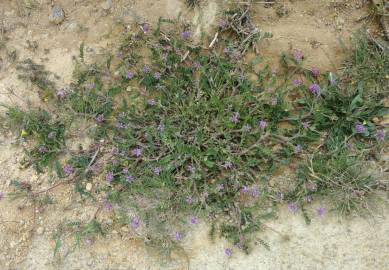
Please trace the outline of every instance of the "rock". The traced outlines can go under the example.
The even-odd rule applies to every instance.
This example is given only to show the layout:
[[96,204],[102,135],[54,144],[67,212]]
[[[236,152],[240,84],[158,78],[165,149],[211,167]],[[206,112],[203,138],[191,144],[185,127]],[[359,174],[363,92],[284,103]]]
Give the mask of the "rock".
[[67,29],[71,32],[73,32],[77,31],[78,27],[79,27],[77,23],[76,22],[72,22],[68,25]]
[[107,0],[101,4],[101,8],[106,11],[109,11],[112,7],[112,0]]
[[37,230],[37,234],[40,235],[42,235],[44,231],[44,228],[43,227],[39,227]]
[[93,186],[92,183],[87,183],[86,185],[86,189],[89,193],[91,191]]
[[65,13],[63,9],[60,6],[56,5],[52,8],[49,18],[50,23],[59,24],[63,22],[65,18]]
[[129,230],[128,226],[123,226],[121,229],[121,231],[126,233],[130,231]]

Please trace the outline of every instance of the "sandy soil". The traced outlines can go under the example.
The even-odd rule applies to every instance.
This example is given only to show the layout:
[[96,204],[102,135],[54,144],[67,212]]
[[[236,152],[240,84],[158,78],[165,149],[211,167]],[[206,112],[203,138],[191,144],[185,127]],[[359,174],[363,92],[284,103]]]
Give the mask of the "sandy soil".
[[[267,225],[267,229],[257,236],[270,243],[270,252],[259,244],[249,256],[236,251],[229,260],[224,254],[224,248],[229,247],[227,242],[217,240],[214,244],[208,237],[208,227],[202,223],[196,226],[183,243],[184,252],[175,254],[171,261],[163,261],[157,254],[140,243],[132,240],[128,232],[120,228],[92,243],[84,243],[72,253],[59,259],[53,257],[52,233],[62,221],[77,218],[83,221],[90,220],[97,208],[93,205],[80,200],[69,187],[65,186],[52,191],[56,203],[33,213],[33,206],[24,200],[0,200],[0,268],[5,270],[64,269],[70,270],[77,269],[177,269],[205,270],[236,269],[249,270],[274,269],[389,269],[389,208],[383,207],[367,218],[353,217],[349,219],[342,219],[330,212],[323,218],[315,218],[310,226],[306,225],[301,215],[292,215],[282,208],[278,219]],[[72,77],[73,57],[78,54],[79,44],[85,42],[87,55],[92,57],[115,43],[122,27],[134,27],[134,23],[148,22],[155,23],[160,16],[174,18],[179,15],[196,26],[195,33],[206,31],[212,35],[220,13],[226,5],[225,1],[204,0],[200,9],[188,10],[182,0],[113,0],[110,7],[105,0],[68,0],[56,1],[65,11],[66,18],[59,26],[48,22],[52,1],[40,0],[0,0],[0,39],[3,32],[8,38],[0,48],[0,102],[8,104],[38,104],[36,89],[17,79],[12,53],[16,52],[17,60],[31,58],[59,76],[56,82],[59,86],[69,83]],[[254,5],[254,20],[260,28],[273,33],[274,37],[261,45],[261,54],[270,62],[276,62],[281,52],[301,48],[308,59],[307,66],[316,66],[323,70],[335,70],[340,67],[344,55],[339,39],[347,41],[351,33],[363,25],[356,21],[367,14],[367,7],[358,0],[331,1],[327,0],[295,0],[291,1],[278,1],[283,3],[282,9],[286,15],[279,17],[275,7],[266,9],[262,3]],[[13,178],[29,182],[35,190],[49,187],[52,180],[47,174],[37,175],[30,169],[23,169],[18,165],[24,156],[23,143],[17,143],[14,134],[9,133],[0,136],[0,190],[6,193],[12,191],[10,183]],[[109,213],[104,213],[101,218],[106,222],[113,222]],[[389,177],[378,172],[378,177]],[[386,166],[389,160],[387,155]]]

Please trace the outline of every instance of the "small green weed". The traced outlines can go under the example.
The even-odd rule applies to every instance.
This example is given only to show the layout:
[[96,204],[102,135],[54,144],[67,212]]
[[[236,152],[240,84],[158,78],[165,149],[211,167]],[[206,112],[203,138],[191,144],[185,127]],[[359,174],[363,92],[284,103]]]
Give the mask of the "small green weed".
[[378,183],[376,179],[366,173],[366,167],[355,157],[346,152],[339,153],[335,156],[331,155],[313,155],[306,163],[301,165],[297,172],[298,184],[293,192],[286,197],[305,205],[311,198],[321,197],[330,200],[334,206],[334,209],[344,214],[349,214],[352,212],[360,212],[369,210],[368,200],[366,200],[377,187]]
[[27,59],[18,64],[17,69],[20,74],[17,76],[22,80],[31,82],[34,85],[40,90],[39,94],[42,99],[46,99],[54,96],[56,92],[56,88],[55,83],[48,78],[51,73],[45,70],[43,65],[35,64],[31,59]]
[[26,111],[18,107],[7,107],[7,112],[4,123],[8,128],[11,127],[17,131],[20,137],[28,139],[28,138],[32,138],[34,145],[29,149],[27,154],[28,158],[28,163],[33,165],[37,171],[42,172],[43,168],[49,165],[53,165],[53,163],[61,152],[65,150],[65,123],[60,119],[53,119],[49,112],[41,109],[35,110],[30,110]]

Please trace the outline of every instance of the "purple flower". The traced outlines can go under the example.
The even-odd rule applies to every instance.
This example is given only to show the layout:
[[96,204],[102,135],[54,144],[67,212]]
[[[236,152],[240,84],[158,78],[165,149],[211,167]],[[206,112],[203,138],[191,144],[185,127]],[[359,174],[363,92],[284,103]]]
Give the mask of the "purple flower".
[[128,183],[132,183],[134,181],[134,177],[132,175],[128,175],[126,176],[126,180]]
[[127,125],[121,122],[118,122],[116,126],[118,129],[126,129],[127,127]]
[[353,147],[354,147],[352,143],[347,143],[346,145],[347,149],[351,151],[352,149],[353,151]]
[[154,174],[158,175],[159,176],[162,170],[160,167],[155,167],[153,170]]
[[239,118],[240,116],[239,112],[234,112],[231,118],[231,122],[233,122],[235,124],[239,122]]
[[175,233],[174,237],[176,241],[178,241],[182,240],[184,235],[183,234],[182,232],[177,232],[179,231],[175,232]]
[[126,168],[123,168],[122,172],[125,174],[127,174],[129,172],[129,168],[128,167],[124,167]]
[[294,54],[294,59],[297,61],[302,61],[304,59],[304,55],[302,51],[300,50],[295,50],[293,56]]
[[284,198],[284,194],[281,192],[277,192],[275,195],[276,200],[281,202]]
[[317,186],[316,184],[311,182],[307,182],[306,184],[305,182],[305,187],[310,191],[315,191],[317,190]]
[[159,130],[157,131],[163,132],[165,129],[165,125],[162,123],[160,123],[157,128]]
[[326,209],[324,207],[320,207],[317,209],[317,213],[319,217],[324,217],[325,213],[326,213]]
[[140,224],[141,223],[139,218],[137,217],[135,217],[132,219],[131,226],[135,229],[139,228]]
[[154,78],[158,80],[161,78],[161,73],[159,72],[155,72],[154,74]]
[[377,141],[384,142],[385,138],[385,134],[386,135],[384,130],[377,130],[375,135],[375,139],[376,137]]
[[190,195],[188,195],[186,199],[186,201],[188,204],[192,204],[193,202],[193,197]]
[[320,71],[317,67],[313,67],[311,71],[314,77],[318,77],[320,75]]
[[38,151],[42,154],[44,154],[48,152],[48,151],[47,147],[43,146],[40,146],[38,149]]
[[319,85],[315,83],[314,83],[309,86],[309,90],[310,90],[312,94],[318,95],[319,94],[321,89]]
[[223,184],[219,184],[216,186],[216,190],[219,192],[223,190],[224,190],[224,185]]
[[311,203],[313,201],[313,197],[311,195],[307,195],[305,198],[305,200],[307,203]]
[[222,19],[222,20],[219,21],[218,26],[221,30],[223,30],[227,27],[228,23],[227,21]]
[[142,150],[138,147],[134,149],[133,148],[132,155],[136,157],[140,157],[142,153]]
[[200,63],[196,61],[196,62],[193,63],[193,67],[197,69],[200,69],[201,68],[201,64]]
[[162,58],[165,62],[168,60],[168,53],[163,53]]
[[302,125],[304,129],[308,129],[310,126],[309,122],[302,122]]
[[253,187],[251,191],[251,196],[255,198],[258,198],[260,194],[260,193],[257,187]]
[[293,79],[293,84],[297,87],[301,85],[302,85],[302,80],[300,79],[295,79],[294,81]]
[[107,180],[110,184],[113,180],[114,178],[113,172],[111,171],[107,173],[106,176],[106,182]]
[[68,93],[66,92],[68,91],[66,91],[63,89],[59,90],[57,93],[57,97],[61,99],[67,98],[66,97]]
[[241,193],[247,194],[250,190],[247,186],[243,186],[241,191],[243,192]]
[[56,132],[54,131],[50,132],[48,135],[48,139],[54,139],[56,136]]
[[116,147],[112,147],[111,152],[112,155],[118,155],[119,153],[119,149]]
[[126,76],[127,79],[131,80],[135,75],[135,73],[131,71],[127,71]]
[[113,209],[113,205],[107,201],[104,203],[105,210],[106,209],[108,211],[112,211]]
[[295,146],[295,152],[297,153],[301,153],[302,151],[302,146],[299,144]]
[[181,33],[181,38],[183,39],[187,39],[191,37],[192,36],[192,32],[188,31],[185,31]]
[[74,170],[72,166],[68,164],[66,164],[63,169],[65,173],[65,174],[69,175],[73,173]]
[[247,132],[251,130],[252,128],[249,124],[245,124],[242,128],[242,130]]
[[151,70],[150,66],[146,65],[144,65],[143,70],[144,73],[150,73],[151,71]]
[[289,204],[288,202],[288,207],[289,211],[290,211],[294,214],[298,212],[299,209],[296,203],[292,202],[290,202]]
[[151,106],[152,106],[156,105],[156,101],[153,99],[149,99],[147,103]]
[[224,251],[224,252],[227,257],[231,257],[233,253],[232,249],[228,248],[227,247]]
[[96,121],[99,123],[101,123],[105,121],[105,119],[104,114],[98,114],[96,117]]
[[4,198],[4,196],[5,196],[3,192],[0,191],[0,200]]
[[91,84],[87,84],[86,87],[88,90],[94,89],[96,86],[96,84],[94,83],[89,83]]
[[233,164],[229,161],[226,161],[222,166],[223,168],[228,169],[232,169],[233,168]]
[[197,217],[193,216],[190,218],[190,223],[193,225],[195,225],[199,223],[199,221]]
[[194,173],[195,171],[195,167],[192,165],[188,165],[187,168],[189,172]]
[[366,127],[362,124],[356,124],[355,127],[356,133],[365,133],[366,131]]
[[141,27],[141,28],[145,35],[146,34],[150,31],[150,25],[148,23],[144,23]]
[[264,120],[260,120],[259,122],[259,126],[261,129],[265,129],[268,125],[268,123]]
[[227,47],[226,48],[225,47],[223,51],[225,54],[229,54],[231,51],[231,49]]

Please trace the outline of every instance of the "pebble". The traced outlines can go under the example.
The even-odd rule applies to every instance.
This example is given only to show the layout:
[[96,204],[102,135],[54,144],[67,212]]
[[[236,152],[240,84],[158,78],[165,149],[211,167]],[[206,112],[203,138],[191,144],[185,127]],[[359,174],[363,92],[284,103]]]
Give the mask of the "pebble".
[[107,0],[101,4],[101,8],[106,11],[110,10],[112,7],[112,0]]
[[75,32],[78,28],[78,24],[76,22],[72,22],[68,25],[67,29],[71,32]]
[[93,186],[92,183],[87,183],[86,185],[86,189],[89,193],[91,191]]
[[128,226],[123,226],[121,229],[121,231],[125,232],[129,232],[129,230]]
[[52,8],[49,18],[49,21],[55,24],[59,24],[63,22],[65,18],[65,13],[63,9],[60,6],[56,5]]
[[37,234],[40,235],[42,235],[44,232],[44,228],[43,227],[39,227],[37,230]]

